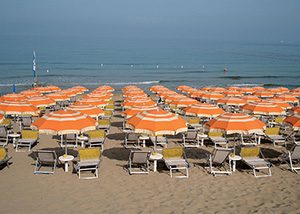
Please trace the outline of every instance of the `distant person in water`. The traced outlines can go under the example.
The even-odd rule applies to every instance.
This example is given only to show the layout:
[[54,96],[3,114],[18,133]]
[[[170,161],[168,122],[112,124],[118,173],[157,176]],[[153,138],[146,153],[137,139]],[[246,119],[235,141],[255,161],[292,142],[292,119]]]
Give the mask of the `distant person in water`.
[[225,74],[226,72],[227,74],[228,70],[225,66],[223,70]]

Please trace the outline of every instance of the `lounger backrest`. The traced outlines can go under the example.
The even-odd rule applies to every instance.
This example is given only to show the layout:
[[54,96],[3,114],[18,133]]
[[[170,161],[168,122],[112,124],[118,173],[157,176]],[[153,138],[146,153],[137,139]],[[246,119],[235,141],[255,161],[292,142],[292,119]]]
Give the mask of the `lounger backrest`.
[[101,154],[101,152],[99,148],[87,148],[83,149],[79,149],[78,152],[79,160],[82,161],[87,161],[100,160]]
[[179,158],[183,157],[183,148],[179,147],[175,147],[173,148],[164,148],[162,152],[163,157],[166,158]]
[[195,139],[197,136],[197,131],[188,131],[186,137],[188,139]]
[[220,164],[224,162],[232,151],[232,149],[219,148],[215,148],[212,155],[212,161],[213,163],[217,163]]
[[0,160],[2,160],[6,158],[7,157],[7,153],[5,148],[1,147],[0,148]]
[[98,121],[98,125],[110,125],[110,121],[105,119],[102,119]]
[[66,140],[76,140],[76,134],[66,134],[65,137]]
[[268,127],[267,129],[266,127],[265,134],[268,135],[279,135],[280,133],[280,127]]
[[5,126],[11,124],[11,121],[13,120],[6,118],[1,122],[1,125]]
[[275,119],[275,123],[283,123],[283,122],[285,118],[283,117],[276,117]]
[[139,134],[133,133],[128,133],[127,138],[128,141],[138,141],[139,137]]
[[242,147],[240,152],[240,156],[243,157],[258,157],[260,153],[260,148],[258,147]]
[[23,139],[38,139],[38,131],[30,130],[22,130],[21,134]]
[[296,144],[293,149],[291,153],[291,159],[293,160],[298,159],[299,161],[300,157],[300,144]]
[[5,127],[4,126],[0,126],[0,137],[6,137],[7,136],[7,132]]
[[190,124],[199,124],[200,122],[200,118],[189,118],[187,122]]
[[32,122],[32,121],[31,117],[23,117],[22,120],[22,125],[27,127],[31,127],[30,126]]
[[112,111],[110,110],[104,110],[104,115],[107,116],[112,116]]
[[36,155],[39,160],[43,162],[53,162],[55,161],[57,157],[55,152],[54,151],[38,150],[37,152],[36,150]]
[[105,138],[106,136],[106,134],[104,130],[92,130],[94,131],[90,131],[87,133],[90,139],[101,138]]
[[209,132],[208,135],[210,137],[223,137],[223,134],[220,132]]
[[132,162],[135,163],[147,163],[147,162],[149,158],[150,154],[149,152],[133,151],[132,152],[131,156],[132,158]]

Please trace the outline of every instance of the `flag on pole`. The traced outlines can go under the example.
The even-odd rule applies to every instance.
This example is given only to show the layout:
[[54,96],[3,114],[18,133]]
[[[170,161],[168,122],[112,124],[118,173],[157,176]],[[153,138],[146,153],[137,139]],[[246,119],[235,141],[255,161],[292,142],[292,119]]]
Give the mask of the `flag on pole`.
[[16,85],[14,83],[12,86],[12,92],[15,93],[16,93]]
[[32,67],[33,73],[33,77],[36,78],[36,55],[34,50],[33,52],[33,63]]

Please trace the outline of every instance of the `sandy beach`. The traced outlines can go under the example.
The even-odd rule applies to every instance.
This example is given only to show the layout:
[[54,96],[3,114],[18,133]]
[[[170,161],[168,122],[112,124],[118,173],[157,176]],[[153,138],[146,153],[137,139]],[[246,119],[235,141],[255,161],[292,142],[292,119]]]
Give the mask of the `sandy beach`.
[[[300,178],[297,174],[281,169],[277,166],[272,166],[272,177],[256,179],[246,167],[238,165],[237,171],[230,176],[212,177],[203,167],[201,158],[208,152],[212,151],[212,144],[199,148],[185,149],[189,161],[191,165],[189,179],[178,179],[169,177],[167,169],[162,162],[158,164],[158,172],[151,171],[148,175],[128,175],[127,166],[129,151],[122,146],[124,135],[121,131],[122,119],[118,110],[112,120],[112,127],[106,140],[98,179],[86,180],[79,180],[77,175],[73,171],[73,165],[70,171],[66,173],[61,165],[56,171],[54,175],[34,175],[33,171],[35,162],[30,152],[15,152],[11,144],[8,147],[9,155],[13,157],[12,162],[9,168],[5,168],[0,171],[1,194],[0,199],[1,213],[128,213],[300,213],[300,194],[299,190]],[[64,150],[59,148],[58,141],[50,135],[41,135],[39,142],[33,149],[55,148],[59,157]],[[274,147],[270,143],[262,145],[266,152],[266,158],[276,159],[282,149]],[[178,139],[173,138],[169,147],[175,146]],[[76,156],[76,150],[68,150]],[[114,97],[115,101],[120,99],[120,95]]]

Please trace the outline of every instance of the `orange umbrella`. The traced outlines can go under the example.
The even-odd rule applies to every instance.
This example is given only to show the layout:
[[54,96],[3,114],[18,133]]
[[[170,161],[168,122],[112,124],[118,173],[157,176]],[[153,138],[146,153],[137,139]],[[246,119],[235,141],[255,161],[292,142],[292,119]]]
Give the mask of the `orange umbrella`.
[[300,129],[300,116],[299,114],[295,114],[293,115],[288,117],[284,119],[284,123],[286,123],[290,125],[295,129],[293,130],[299,131]]
[[150,86],[149,90],[154,93],[157,93],[159,91],[168,89],[164,86],[160,85],[156,85],[151,87]]
[[26,96],[21,94],[11,93],[12,94],[7,94],[2,96],[1,99],[1,100],[5,101],[3,100],[8,101],[22,101],[26,100]]
[[243,111],[250,113],[262,115],[281,115],[285,114],[285,111],[277,104],[272,103],[265,101],[261,101],[263,102],[257,102],[249,103],[243,106],[242,107]]
[[76,111],[68,110],[60,110],[58,111],[52,112],[35,121],[32,125],[33,128],[38,129],[40,133],[52,134],[54,135],[59,134],[57,135],[70,134],[77,134],[91,130],[95,130],[96,129],[97,121],[92,118],[86,115]]
[[35,90],[25,90],[27,91],[23,91],[19,93],[27,97],[32,97],[41,96],[43,95],[39,92]]
[[249,95],[247,96],[243,96],[242,99],[244,99],[247,103],[252,102],[259,102],[262,100],[256,96],[253,96]]
[[204,127],[208,128],[211,131],[221,132],[225,132],[227,134],[235,134],[233,133],[243,134],[262,133],[266,126],[263,122],[249,115],[244,114],[240,113],[227,113],[220,115],[204,124]]
[[45,93],[56,92],[61,90],[59,87],[55,86],[48,86],[44,87],[37,87],[33,89],[36,90],[40,92],[41,93]]
[[185,114],[187,115],[201,117],[209,117],[207,118],[215,117],[219,115],[224,113],[224,110],[214,105],[205,103],[198,103],[200,104],[193,105],[188,107],[184,109]]
[[278,88],[271,88],[269,89],[268,90],[268,91],[274,94],[279,94],[284,93]]
[[171,105],[175,105],[179,108],[190,106],[196,104],[197,104],[200,102],[196,100],[191,98],[185,97],[186,98],[181,98],[174,101],[170,102]]
[[83,99],[82,99],[76,102],[77,103],[90,104],[96,106],[100,108],[103,108],[108,105],[108,102],[97,98],[85,98]]
[[242,93],[239,91],[231,90],[229,90],[222,93],[226,96],[234,96],[238,97],[242,96]]
[[276,99],[278,99],[288,103],[299,103],[299,102],[298,98],[297,98],[291,94],[280,94],[282,95],[276,96]]
[[96,98],[101,99],[107,101],[111,100],[111,99],[113,95],[110,93],[90,93],[92,94],[88,94],[83,97],[86,98]]
[[133,116],[138,113],[143,112],[141,111],[156,110],[159,108],[156,106],[134,106],[131,108],[129,108],[125,110],[125,111],[121,114],[127,118],[129,118]]
[[240,89],[240,87],[235,86],[232,86],[225,88],[229,91],[239,91]]
[[252,88],[250,87],[243,87],[245,88],[240,88],[239,91],[245,94],[252,94],[256,91]]
[[200,97],[203,99],[208,100],[217,100],[221,98],[226,97],[222,94],[213,92],[208,92],[204,94]]
[[196,91],[190,94],[190,97],[194,98],[198,98],[202,97],[202,95],[206,92],[199,90]]
[[232,97],[228,96],[230,97],[225,97],[218,100],[217,101],[218,104],[228,105],[237,106],[241,106],[247,103],[246,102],[244,99],[236,97]]
[[104,115],[104,111],[93,105],[89,104],[78,103],[74,103],[74,104],[68,107],[67,109],[75,111],[78,111],[84,114],[86,114],[91,117],[98,119],[99,116],[103,116]]
[[176,88],[176,89],[180,91],[185,92],[190,89],[192,88],[192,87],[185,85],[181,85]]
[[215,87],[210,89],[212,90],[210,91],[218,93],[222,93],[227,89],[220,87]]
[[38,108],[41,107],[45,107],[53,105],[57,104],[56,103],[56,102],[50,98],[45,96],[39,96],[35,97],[31,97],[26,101]]
[[70,89],[72,89],[79,90],[77,91],[84,92],[89,91],[89,89],[85,87],[81,86],[75,86]]
[[300,107],[293,107],[292,110],[294,113],[300,114]]
[[100,86],[95,90],[99,91],[98,90],[100,91],[113,92],[115,89],[110,86],[106,85],[102,85],[104,86]]
[[128,127],[132,129],[137,133],[142,133],[154,136],[163,135],[175,135],[175,134],[187,131],[187,125],[185,120],[181,117],[175,114],[165,111],[161,109],[156,109],[158,110],[154,110],[144,111],[139,113],[132,117],[128,119],[127,123],[127,127]]
[[123,107],[126,108],[132,108],[130,107],[138,105],[147,106],[156,106],[156,102],[155,102],[151,99],[150,98],[148,99],[132,100],[130,100],[123,102]]
[[261,91],[265,90],[265,88],[260,86],[257,86],[252,88],[256,91]]
[[54,93],[52,93],[45,95],[48,97],[52,99],[57,102],[61,101],[70,100],[70,96],[66,94],[58,92]]
[[35,115],[39,113],[39,111],[36,107],[29,103],[24,101],[4,101],[0,103],[0,113],[8,115],[19,115],[24,114]]
[[181,94],[171,94],[173,95],[169,95],[165,97],[165,102],[169,103],[183,98],[186,98],[186,96]]
[[214,87],[207,86],[200,89],[203,91],[207,91],[205,92],[211,91]]
[[3,121],[4,117],[4,115],[0,115],[0,123]]
[[285,110],[290,109],[293,107],[288,103],[280,99],[276,98],[272,98],[267,100],[267,101],[274,103],[278,105]]
[[292,92],[300,92],[300,87],[293,89]]
[[274,93],[269,91],[263,90],[265,91],[256,91],[253,95],[263,98],[269,98],[274,96]]

